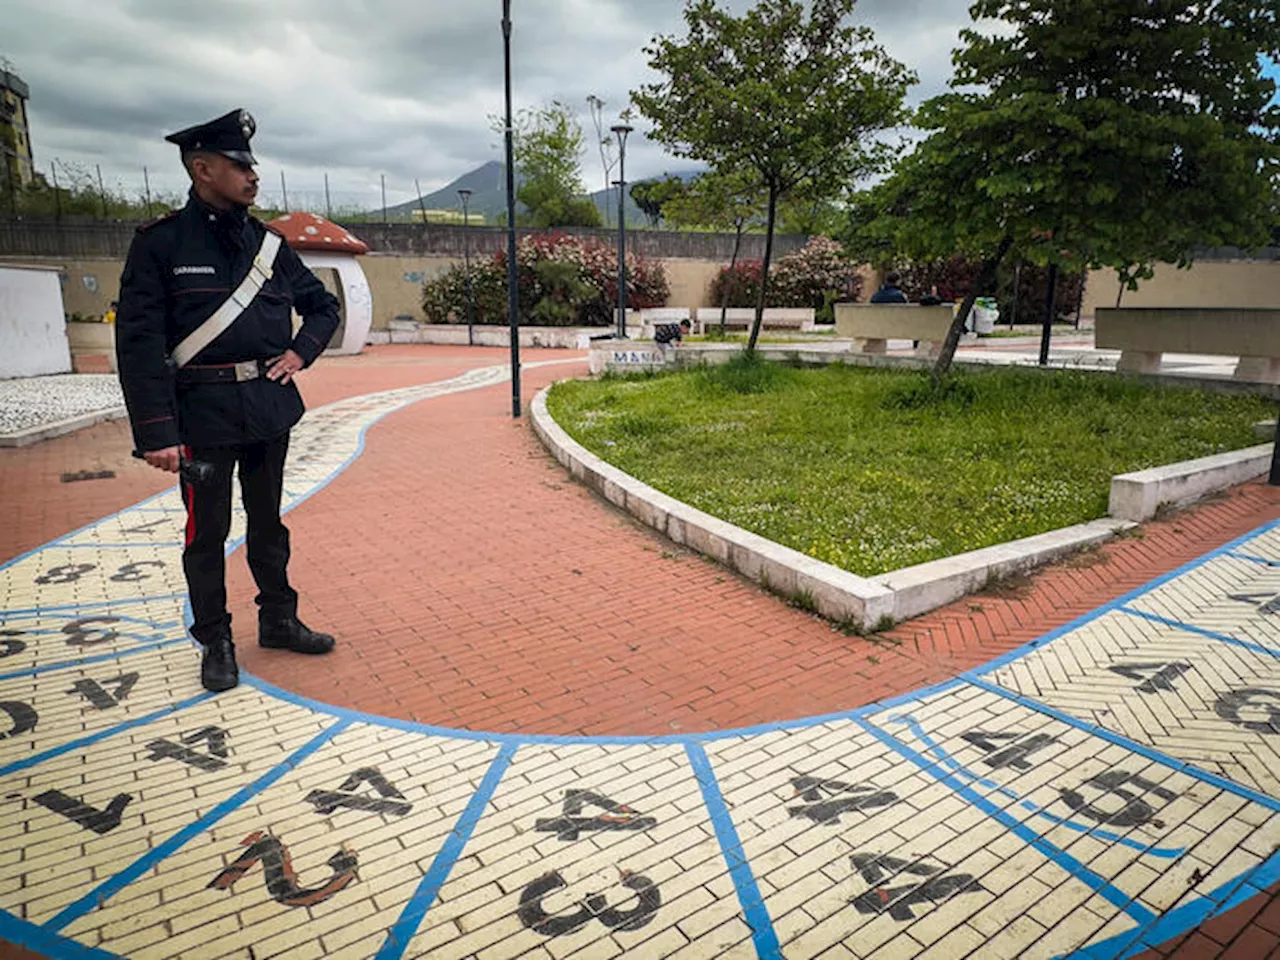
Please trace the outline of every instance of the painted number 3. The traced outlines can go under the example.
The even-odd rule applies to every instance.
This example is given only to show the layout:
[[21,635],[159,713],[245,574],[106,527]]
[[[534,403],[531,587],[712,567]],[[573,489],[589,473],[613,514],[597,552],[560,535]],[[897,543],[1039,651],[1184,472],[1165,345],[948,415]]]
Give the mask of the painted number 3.
[[[85,574],[97,568],[95,564],[83,563],[55,566],[36,578],[34,582],[39,585],[69,584],[77,581]],[[144,571],[144,567],[164,567],[164,562],[156,560],[130,562],[121,566],[109,579],[115,582],[136,582],[149,579],[152,575]]]
[[96,569],[96,564],[83,564],[70,564],[53,567],[35,579],[35,583],[41,585],[76,583],[84,574]]

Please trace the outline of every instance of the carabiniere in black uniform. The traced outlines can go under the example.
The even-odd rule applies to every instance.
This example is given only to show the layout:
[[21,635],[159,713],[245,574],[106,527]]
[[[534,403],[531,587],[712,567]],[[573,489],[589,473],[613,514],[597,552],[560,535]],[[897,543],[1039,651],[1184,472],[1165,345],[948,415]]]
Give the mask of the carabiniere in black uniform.
[[[333,637],[309,630],[297,618],[297,595],[287,580],[290,536],[279,515],[289,432],[305,411],[298,387],[266,378],[267,361],[292,349],[307,367],[321,354],[339,323],[338,303],[287,244],[281,243],[267,282],[229,327],[179,369],[172,358],[174,348],[224,304],[250,271],[268,228],[239,205],[222,211],[201,200],[194,187],[185,207],[137,230],[122,276],[116,330],[119,373],[138,454],[179,446],[186,465],[204,464],[201,478],[184,468],[180,482],[188,516],[183,561],[192,607],[192,633],[205,648],[201,677],[209,689],[226,689],[238,682],[226,601],[224,551],[231,520],[232,473],[237,464],[247,518],[247,559],[258,588],[259,643],[306,653],[325,653],[333,647]],[[254,123],[245,111],[233,111],[220,119],[167,137],[185,152],[219,153],[244,166],[256,163],[248,149]],[[291,307],[304,319],[296,337],[292,331]]]

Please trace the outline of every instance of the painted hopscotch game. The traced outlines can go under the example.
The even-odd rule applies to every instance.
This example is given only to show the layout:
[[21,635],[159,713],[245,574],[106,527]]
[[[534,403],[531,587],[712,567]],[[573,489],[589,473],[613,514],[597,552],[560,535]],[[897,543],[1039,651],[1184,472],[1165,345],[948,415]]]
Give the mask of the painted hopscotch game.
[[[181,572],[183,505],[173,490],[10,561],[0,572],[0,937],[52,957],[368,958],[459,957],[1117,958],[1137,955],[1280,883],[1280,525],[1261,530],[1004,658],[943,685],[844,714],[717,734],[641,739],[485,735],[360,715],[296,697],[253,678],[217,697],[200,689]],[[294,435],[285,490],[289,507],[317,493],[361,452],[366,428],[407,403],[502,382],[508,371],[495,366],[441,383],[349,399],[309,413]]]

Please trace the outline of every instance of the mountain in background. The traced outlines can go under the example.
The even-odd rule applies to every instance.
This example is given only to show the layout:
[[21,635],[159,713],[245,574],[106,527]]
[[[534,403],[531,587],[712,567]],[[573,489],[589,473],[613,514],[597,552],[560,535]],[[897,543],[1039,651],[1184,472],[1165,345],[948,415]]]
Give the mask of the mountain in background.
[[[421,206],[430,211],[461,211],[461,203],[456,191],[469,188],[472,192],[468,205],[471,214],[483,216],[488,224],[497,224],[504,218],[506,210],[505,165],[498,161],[489,161],[435,192],[422,196],[421,201],[409,201],[387,209],[388,218],[397,219],[410,219]],[[616,189],[598,190],[588,196],[601,212],[602,221],[612,225],[616,224],[617,210],[617,198]],[[628,226],[648,226],[647,219],[628,194],[625,207]],[[697,171],[673,174],[688,181],[696,176]]]

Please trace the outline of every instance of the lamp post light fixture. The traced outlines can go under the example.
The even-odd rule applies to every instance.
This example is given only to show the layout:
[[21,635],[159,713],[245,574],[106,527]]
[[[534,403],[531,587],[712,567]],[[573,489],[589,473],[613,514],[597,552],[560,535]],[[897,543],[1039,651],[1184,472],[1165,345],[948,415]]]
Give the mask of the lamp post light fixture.
[[616,135],[619,146],[618,215],[619,222],[618,247],[618,328],[617,337],[626,339],[626,301],[627,303],[625,244],[625,154],[627,136],[635,129],[628,124],[619,124],[611,127],[611,131]]
[[467,304],[468,346],[474,345],[473,327],[474,323],[474,302],[471,270],[469,256],[469,200],[473,192],[468,189],[459,189],[457,192],[463,205],[464,221],[464,267],[466,275],[465,285]]

